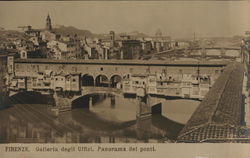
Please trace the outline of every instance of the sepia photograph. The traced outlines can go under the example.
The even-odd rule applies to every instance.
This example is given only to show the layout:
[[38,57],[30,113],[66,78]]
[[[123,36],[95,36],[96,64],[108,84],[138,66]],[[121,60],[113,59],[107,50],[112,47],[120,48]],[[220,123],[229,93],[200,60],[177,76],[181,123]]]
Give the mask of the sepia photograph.
[[[131,144],[194,144],[241,144],[248,145],[250,141],[250,116],[249,83],[250,21],[250,1],[244,1],[69,1],[17,1],[13,2],[1,1],[0,6],[0,144],[39,144],[43,145],[64,144],[122,143]],[[87,146],[77,149],[83,151],[127,151],[137,150],[130,147],[118,147],[114,145],[112,148]],[[4,146],[5,152],[25,150],[29,149]],[[155,147],[138,148],[139,151],[156,152]],[[34,150],[52,151],[43,147]],[[192,158],[211,158],[197,156]],[[250,156],[250,149],[245,153]]]

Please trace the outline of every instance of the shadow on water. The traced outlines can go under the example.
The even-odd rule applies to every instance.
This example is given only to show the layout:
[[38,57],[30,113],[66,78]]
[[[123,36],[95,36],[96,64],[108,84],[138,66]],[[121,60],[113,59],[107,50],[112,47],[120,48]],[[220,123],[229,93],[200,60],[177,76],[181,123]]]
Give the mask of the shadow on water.
[[3,92],[0,92],[0,110],[6,109],[7,108],[11,106],[11,102],[9,98],[7,93]]
[[168,138],[174,140],[176,139],[179,133],[184,127],[186,125],[182,124],[181,124],[172,120],[168,119],[169,118],[162,116],[164,115],[157,114],[152,116],[152,122],[153,126],[158,127],[156,128],[161,129],[165,131],[167,133],[165,133]]
[[[177,122],[171,120],[161,115],[162,111],[162,103],[157,104],[152,107],[152,116],[145,119],[138,118],[135,120],[123,122],[116,122],[108,120],[102,118],[97,114],[85,109],[85,108],[89,106],[89,98],[93,96],[93,102],[94,104],[105,99],[103,96],[95,94],[96,95],[90,95],[79,98],[74,104],[75,109],[73,109],[71,114],[73,119],[84,127],[87,127],[94,131],[100,131],[98,132],[109,134],[110,132],[115,136],[116,134],[119,135],[116,131],[120,130],[123,132],[124,136],[133,137],[139,140],[143,140],[147,141],[150,137],[154,139],[157,138],[161,139],[165,137],[170,140],[175,141],[180,131],[183,129],[184,125]],[[81,105],[77,105],[77,103],[80,104]],[[78,109],[75,108],[78,107]]]
[[96,114],[90,111],[90,106],[94,105],[107,99],[107,97],[111,97],[112,99],[112,95],[107,94],[103,94],[96,93],[92,94],[89,94],[76,99],[73,101],[72,102],[72,118],[79,123],[84,126],[86,126],[94,130],[109,131],[119,130],[122,129],[126,128],[135,124],[136,122],[135,120],[123,122],[116,122],[108,120],[101,118]]
[[193,98],[185,98],[178,96],[170,96],[160,95],[154,94],[150,94],[151,97],[160,98],[168,100],[188,100],[201,101],[199,99]]
[[[168,139],[175,140],[182,129],[184,125],[167,118],[161,115],[162,111],[162,104],[160,103],[152,106],[152,116],[146,119],[138,119],[130,121],[124,122],[116,122],[104,119],[99,116],[99,115],[88,110],[90,106],[90,97],[92,97],[92,103],[93,105],[106,99],[106,97],[111,97],[111,105],[112,103],[112,96],[100,94],[90,94],[92,95],[87,95],[79,98],[73,101],[72,104],[73,109],[72,112],[72,118],[77,122],[83,126],[87,126],[89,128],[96,131],[109,132],[113,132],[117,130],[121,130],[130,135],[135,135],[136,131],[136,137],[140,139],[148,138],[152,136],[155,137],[159,136],[162,131]],[[124,98],[134,98],[134,95],[128,95]]]
[[39,94],[41,93],[35,92],[21,92],[9,97],[7,93],[1,93],[0,96],[0,110],[8,108],[14,105],[15,104],[47,104],[49,99],[49,97]]
[[123,129],[131,126],[135,124],[136,124],[136,120],[128,121],[119,123],[111,121],[105,120],[101,118],[97,115],[96,114],[89,111],[88,111],[81,109],[76,109],[72,111],[72,118],[79,123],[90,128],[94,130],[107,131],[113,131]]
[[48,98],[40,93],[38,92],[22,92],[18,93],[10,97],[10,99],[12,102],[12,104],[46,104],[48,100],[47,100]]
[[180,131],[183,129],[184,125],[174,121],[162,115],[162,103],[159,103],[152,106],[152,115],[151,117],[143,118],[137,118],[137,136],[142,139],[146,139],[151,136],[154,135],[154,137],[159,137],[161,132],[159,131],[164,131],[164,137],[171,140],[176,140],[177,137]]
[[80,108],[84,108],[89,109],[89,102],[91,95],[86,95],[81,97],[80,97],[72,101],[72,109]]
[[[68,112],[65,118],[69,121],[67,125],[69,124],[79,127],[82,137],[86,138],[86,143],[88,136],[95,135],[101,136],[124,137],[135,138],[138,140],[145,140],[146,143],[150,139],[162,140],[163,138],[167,138],[175,141],[180,131],[183,129],[184,125],[162,116],[162,107],[161,103],[156,105],[152,106],[152,115],[146,119],[142,119],[138,118],[135,120],[119,122],[104,119],[97,114],[89,110],[90,108],[90,104],[94,106],[91,108],[95,108],[95,105],[95,104],[103,102],[105,99],[110,98],[109,104],[114,105],[108,107],[113,108],[119,108],[119,106],[115,106],[115,104],[122,104],[125,100],[118,100],[113,96],[106,94],[91,94],[75,99],[72,103],[72,111]],[[14,104],[46,104],[48,101],[47,97],[35,92],[23,92],[12,96],[8,98],[10,105]],[[23,117],[27,117],[26,121],[32,121],[32,127],[27,126],[28,130],[34,129],[35,125],[41,127],[37,122],[33,124],[34,119],[29,119],[35,117],[31,112],[25,113],[25,111],[20,111],[21,118]],[[7,115],[8,111],[11,113],[16,108],[22,109],[22,106],[13,106],[13,108],[6,109],[6,111],[0,111],[0,120],[9,120],[11,116]],[[47,113],[45,119],[40,121],[44,125],[44,120],[48,122],[51,128],[58,127],[62,128],[64,131],[65,125],[60,126],[54,123],[53,124],[54,120],[47,120]],[[36,128],[43,133],[50,133],[46,124],[45,128]],[[3,123],[1,127],[0,125],[0,130],[6,131],[7,124],[5,126]],[[0,140],[5,138],[1,138],[1,134],[0,133]],[[67,118],[69,115],[72,119]],[[129,96],[129,98],[133,98],[133,96]],[[129,110],[134,110],[134,108]],[[7,123],[8,121],[3,121]]]

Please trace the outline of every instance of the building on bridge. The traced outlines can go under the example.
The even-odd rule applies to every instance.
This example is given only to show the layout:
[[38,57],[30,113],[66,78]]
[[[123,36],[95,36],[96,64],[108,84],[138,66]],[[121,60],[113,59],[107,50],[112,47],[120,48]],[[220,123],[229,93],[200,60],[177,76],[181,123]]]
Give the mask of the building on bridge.
[[147,94],[164,96],[168,97],[191,98],[196,99],[200,99],[204,98],[204,97],[212,86],[216,78],[215,76],[211,77],[209,76],[211,75],[199,74],[189,74],[159,73],[154,74],[152,73],[149,73],[145,74],[133,74],[128,78],[123,79],[122,84],[123,89],[123,93],[130,94],[137,94],[138,89],[146,89]]
[[7,88],[9,81],[13,76],[14,72],[14,55],[15,57],[16,53],[10,53],[9,51],[5,50],[0,50],[0,92],[7,91]]

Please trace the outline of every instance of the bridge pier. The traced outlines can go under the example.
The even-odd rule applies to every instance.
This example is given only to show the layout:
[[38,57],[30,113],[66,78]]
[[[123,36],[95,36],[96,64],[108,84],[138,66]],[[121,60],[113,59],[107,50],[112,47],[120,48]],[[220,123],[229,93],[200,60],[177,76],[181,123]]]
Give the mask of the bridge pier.
[[91,97],[89,97],[89,110],[93,109],[93,98]]
[[156,114],[161,114],[162,108],[162,103],[156,98],[152,98],[148,93],[147,95],[145,89],[139,89],[137,92],[137,106],[136,117],[139,118],[150,117],[153,113]]
[[69,97],[64,97],[57,94],[57,92],[54,92],[53,97],[54,101],[54,105],[58,110],[60,112],[68,111],[71,110],[72,106],[72,99],[68,98]]
[[137,118],[150,117],[152,115],[151,106],[149,104],[149,100],[148,95],[144,95],[146,96],[141,97],[143,96],[137,96],[137,110],[136,114]]
[[111,94],[110,100],[112,109],[113,108],[115,107],[115,96],[112,96]]

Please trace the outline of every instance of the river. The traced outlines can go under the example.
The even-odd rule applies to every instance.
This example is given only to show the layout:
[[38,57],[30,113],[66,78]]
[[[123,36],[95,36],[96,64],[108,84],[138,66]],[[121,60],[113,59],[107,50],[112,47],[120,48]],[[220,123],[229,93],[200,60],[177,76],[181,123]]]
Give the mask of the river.
[[[176,99],[154,98],[156,102],[162,102],[162,113],[143,118],[136,118],[137,99],[132,97],[117,96],[104,94],[94,94],[90,96],[93,98],[91,102],[80,102],[70,111],[62,113],[57,117],[51,115],[49,111],[50,106],[46,104],[39,104],[23,103],[15,104],[9,108],[0,111],[0,142],[3,143],[119,143],[160,142],[175,142],[177,136],[200,102],[199,101],[183,99]],[[92,104],[87,109],[85,104]]]

